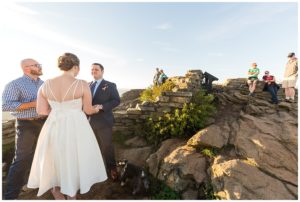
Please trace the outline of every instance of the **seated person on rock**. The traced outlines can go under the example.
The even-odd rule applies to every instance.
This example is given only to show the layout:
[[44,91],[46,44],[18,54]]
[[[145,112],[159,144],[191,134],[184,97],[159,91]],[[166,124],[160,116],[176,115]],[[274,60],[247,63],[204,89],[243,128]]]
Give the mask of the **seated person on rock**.
[[263,80],[265,83],[265,85],[263,91],[269,91],[272,97],[272,104],[278,104],[277,92],[280,87],[276,84],[275,77],[272,75],[270,75],[269,71],[265,71],[265,75],[263,76]]
[[164,83],[165,83],[165,81],[169,78],[167,76],[162,69],[160,71],[160,75],[158,80],[158,84],[161,85]]
[[259,69],[258,70],[257,65],[256,63],[252,63],[252,68],[249,69],[248,74],[248,78],[247,85],[248,83],[250,93],[249,94],[250,96],[254,96],[254,93],[258,79]]

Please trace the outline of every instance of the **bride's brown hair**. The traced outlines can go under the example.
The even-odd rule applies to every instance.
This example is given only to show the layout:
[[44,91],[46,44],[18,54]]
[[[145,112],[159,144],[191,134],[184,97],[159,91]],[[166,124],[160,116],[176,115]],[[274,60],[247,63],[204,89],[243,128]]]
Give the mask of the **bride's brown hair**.
[[73,66],[79,66],[80,62],[79,58],[74,54],[70,53],[64,53],[63,55],[58,58],[58,66],[61,70],[66,71],[67,71],[73,68]]

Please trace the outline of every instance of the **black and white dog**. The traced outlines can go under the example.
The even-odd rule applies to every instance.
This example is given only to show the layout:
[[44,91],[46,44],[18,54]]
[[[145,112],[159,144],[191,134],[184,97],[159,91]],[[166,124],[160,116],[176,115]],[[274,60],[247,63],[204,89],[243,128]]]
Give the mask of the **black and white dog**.
[[119,173],[120,178],[119,178],[121,182],[121,186],[124,186],[128,180],[131,180],[133,188],[132,194],[135,195],[143,190],[146,192],[148,192],[149,188],[150,185],[149,180],[144,170],[141,168],[128,162],[128,160],[121,160],[117,161],[117,169]]

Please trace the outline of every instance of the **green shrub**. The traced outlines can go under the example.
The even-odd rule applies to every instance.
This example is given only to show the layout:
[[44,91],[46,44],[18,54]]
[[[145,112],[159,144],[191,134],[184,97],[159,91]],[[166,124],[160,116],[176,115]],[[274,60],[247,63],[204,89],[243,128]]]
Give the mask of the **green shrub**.
[[213,188],[211,182],[208,182],[204,184],[205,185],[200,188],[201,189],[200,191],[204,194],[204,198],[202,199],[211,200],[216,200],[221,199],[217,196],[216,196],[213,190]]
[[179,201],[180,197],[180,194],[177,192],[166,186],[165,186],[160,190],[159,191],[159,192],[154,195],[153,198],[155,200],[173,200],[178,199]]
[[217,149],[212,147],[207,147],[202,149],[201,148],[201,153],[206,156],[211,158],[215,157],[218,153]]
[[165,83],[159,86],[151,86],[146,89],[141,93],[140,97],[140,101],[142,101],[155,102],[157,97],[160,96],[163,91],[171,91],[175,86],[175,84],[171,81],[167,80]]
[[156,179],[152,177],[150,177],[150,196],[152,200],[173,200],[180,199],[180,194],[177,192],[173,190],[164,183],[163,182]]
[[167,113],[160,117],[159,116],[157,121],[154,117],[150,117],[147,121],[143,127],[145,132],[141,134],[147,141],[155,145],[157,145],[164,140],[169,138],[176,137],[183,138],[190,137],[195,134],[198,130],[204,128],[209,117],[215,112],[215,108],[212,103],[215,98],[211,95],[205,95],[206,92],[200,91],[192,98],[192,102],[188,104],[184,104],[183,109],[177,109],[172,113]]

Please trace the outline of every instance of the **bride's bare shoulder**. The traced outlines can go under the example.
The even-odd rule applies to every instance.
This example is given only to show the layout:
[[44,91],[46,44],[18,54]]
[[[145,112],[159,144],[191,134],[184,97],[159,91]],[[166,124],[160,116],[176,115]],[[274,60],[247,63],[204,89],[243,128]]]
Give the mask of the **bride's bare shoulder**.
[[78,79],[80,83],[82,83],[83,86],[89,86],[89,84],[86,80],[80,79]]
[[58,82],[56,81],[61,80],[61,77],[60,76],[55,76],[57,77],[50,78],[45,81],[47,83],[48,83],[51,82],[49,83]]
[[78,81],[84,84],[85,84],[89,83],[85,80],[81,79],[77,79]]

